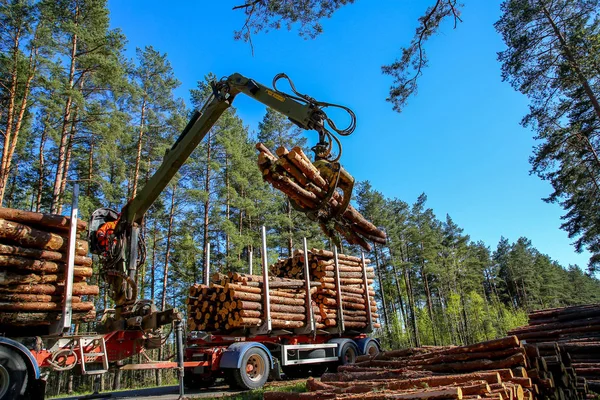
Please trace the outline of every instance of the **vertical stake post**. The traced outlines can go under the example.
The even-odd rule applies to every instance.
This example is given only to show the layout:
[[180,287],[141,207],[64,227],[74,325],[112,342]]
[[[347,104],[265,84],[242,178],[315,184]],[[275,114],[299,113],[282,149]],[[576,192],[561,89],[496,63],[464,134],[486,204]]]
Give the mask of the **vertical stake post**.
[[310,284],[309,266],[308,255],[307,241],[305,237],[303,238],[304,262],[304,268],[305,290],[305,298],[306,302],[305,303],[307,314],[306,314],[310,329],[310,333],[313,334],[315,333],[315,324],[314,315],[310,290],[311,289]]
[[367,314],[367,332],[369,333],[373,331],[373,326],[370,300],[368,280],[367,278],[366,265],[365,259],[364,252],[361,252],[362,270],[363,278],[363,282],[365,297],[365,302]]
[[341,288],[339,270],[339,261],[337,247],[335,244],[333,248],[334,252],[334,268],[336,291],[336,299],[338,307],[337,316],[337,323],[340,336],[344,330],[345,326],[344,322],[342,301],[341,292]]
[[249,274],[252,275],[253,273],[253,252],[251,249],[249,252]]
[[183,399],[185,394],[184,391],[184,360],[183,339],[183,335],[182,320],[174,320],[175,328],[176,341],[177,353],[177,366],[179,382],[179,398]]
[[79,184],[74,182],[71,209],[71,216],[69,230],[69,237],[67,259],[65,275],[65,286],[63,300],[63,307],[60,324],[57,330],[60,333],[66,332],[70,329],[72,320],[72,296],[74,272],[74,264],[77,235],[78,202],[79,188]]
[[262,245],[261,250],[262,256],[263,278],[263,296],[264,301],[263,305],[264,315],[264,321],[266,324],[266,330],[271,333],[272,327],[270,304],[269,282],[268,261],[267,253],[266,234],[266,229],[263,225],[261,229]]
[[206,246],[205,260],[204,277],[204,283],[205,285],[209,285],[210,273],[210,242],[208,242]]

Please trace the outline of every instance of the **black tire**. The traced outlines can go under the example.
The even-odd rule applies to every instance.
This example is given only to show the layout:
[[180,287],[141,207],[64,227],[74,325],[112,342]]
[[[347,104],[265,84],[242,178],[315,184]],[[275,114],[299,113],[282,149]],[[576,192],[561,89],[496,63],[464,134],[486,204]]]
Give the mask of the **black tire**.
[[233,380],[236,386],[242,389],[247,390],[262,388],[268,379],[270,371],[270,361],[268,355],[263,349],[256,347],[247,350],[242,359],[241,367],[238,369],[232,369]]
[[375,341],[370,341],[367,345],[365,349],[365,355],[369,355],[372,357],[373,357],[379,354],[380,350],[379,347]]
[[350,342],[346,342],[342,347],[340,355],[338,365],[344,365],[351,364],[355,363],[357,358],[358,354],[356,347]]
[[27,366],[23,358],[17,352],[6,346],[0,346],[0,400],[8,400],[17,399],[24,395],[26,391],[28,383],[28,373]]

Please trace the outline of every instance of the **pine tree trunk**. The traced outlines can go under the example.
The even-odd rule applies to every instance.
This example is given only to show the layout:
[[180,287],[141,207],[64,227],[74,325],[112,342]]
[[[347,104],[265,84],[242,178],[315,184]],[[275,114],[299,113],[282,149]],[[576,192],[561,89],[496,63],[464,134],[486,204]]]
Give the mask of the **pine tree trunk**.
[[388,250],[390,255],[390,259],[394,274],[394,278],[400,307],[400,311],[403,324],[406,330],[409,331],[406,317],[405,312],[403,298],[401,288],[400,280],[396,266],[394,260],[391,247],[389,245],[389,239],[388,242]]
[[21,27],[15,32],[13,44],[13,64],[11,74],[11,83],[8,91],[9,95],[7,111],[7,121],[4,136],[4,140],[1,163],[0,164],[0,203],[1,205],[4,197],[6,183],[8,179],[9,172],[7,167],[8,163],[8,154],[9,154],[12,142],[12,131],[14,119],[15,105],[17,93],[18,75],[18,67],[19,45],[21,37]]
[[95,140],[94,142],[95,135],[93,134],[91,135],[90,136],[90,143],[88,157],[88,172],[87,179],[88,179],[86,192],[86,196],[89,197],[91,196],[91,190],[93,175],[94,153],[94,149]]
[[428,315],[431,323],[434,345],[438,345],[433,315],[433,310],[431,294],[427,274],[425,271],[424,261],[425,262],[423,254],[425,249],[422,241],[420,242],[421,254],[421,258],[420,256],[421,261],[420,270],[424,285],[426,293],[426,297],[428,310]]
[[387,306],[385,297],[385,293],[382,284],[384,282],[381,273],[381,269],[379,261],[379,257],[377,247],[377,245],[374,245],[374,251],[376,266],[377,275],[380,283],[379,285],[381,300],[382,298],[382,306],[383,310],[384,320],[388,334],[391,334],[390,329],[389,318],[387,310]]
[[[58,154],[56,174],[54,184],[51,208],[51,213],[58,213],[61,194],[60,190],[63,177],[68,140],[69,135],[68,130],[69,124],[72,123],[71,116],[72,97],[71,92],[74,87],[76,58],[78,38],[76,34],[73,34],[71,42],[70,68],[69,77],[69,94],[67,97],[64,110]],[[79,9],[78,4],[75,9],[74,21],[74,25],[78,27]]]
[[161,310],[165,310],[166,306],[166,302],[168,282],[169,265],[171,245],[173,226],[175,207],[175,200],[177,187],[177,183],[174,183],[172,188],[171,199],[171,203],[169,215],[169,219],[167,235],[167,240],[166,247],[164,268],[163,283],[163,289],[161,303]]
[[413,329],[414,343],[415,347],[420,347],[421,345],[416,317],[416,310],[411,280],[411,274],[407,267],[403,267],[404,271],[405,285],[407,289],[411,313],[412,331]]
[[288,227],[288,241],[287,245],[288,249],[288,257],[292,257],[293,255],[293,241],[292,220],[292,208],[290,198],[286,196],[287,208],[289,226]]
[[[13,62],[14,62],[11,79],[11,86],[9,92],[9,105],[7,113],[7,126],[6,126],[2,158],[0,162],[0,206],[3,204],[5,189],[9,176],[12,160],[18,141],[18,139],[27,106],[32,81],[37,69],[34,56],[37,56],[37,36],[40,29],[36,29],[34,36],[30,43],[31,47],[28,64],[28,73],[23,91],[23,94],[16,119],[14,118],[18,79],[17,78],[17,70],[19,49],[19,45],[21,37],[21,30],[20,27],[13,41]],[[39,26],[41,26],[42,22],[39,22]]]
[[[229,170],[229,158],[227,154],[225,156],[225,169],[226,191],[226,218],[228,222],[230,219],[230,193]],[[230,261],[230,237],[229,233],[226,233],[226,267],[229,271]]]
[[153,238],[152,263],[151,270],[151,299],[153,303],[155,299],[155,276],[156,258],[157,236],[157,219],[155,217],[154,221]]
[[575,58],[574,52],[570,47],[553,18],[550,14],[546,6],[542,0],[540,3],[544,14],[550,24],[555,35],[560,43],[561,49],[570,66],[573,70],[590,101],[596,114],[596,118],[600,120],[600,103],[593,90],[587,78],[584,74],[579,64]]
[[147,99],[145,95],[142,102],[139,131],[138,137],[137,148],[135,164],[132,188],[131,198],[135,197],[137,193],[138,179],[140,167],[142,149],[143,137],[144,133],[145,113],[146,111]]
[[40,213],[41,209],[42,199],[42,194],[44,190],[45,168],[45,159],[44,155],[45,145],[47,139],[48,123],[48,119],[46,116],[43,126],[42,134],[40,139],[39,152],[38,180],[37,187],[36,200],[36,204],[35,211]]
[[[72,122],[68,139],[67,149],[65,157],[64,168],[60,188],[60,193],[59,198],[62,198],[65,192],[69,169],[71,161],[76,128],[76,122],[78,115],[78,107],[74,105],[72,115]],[[58,214],[62,213],[63,202],[61,201],[58,206]]]

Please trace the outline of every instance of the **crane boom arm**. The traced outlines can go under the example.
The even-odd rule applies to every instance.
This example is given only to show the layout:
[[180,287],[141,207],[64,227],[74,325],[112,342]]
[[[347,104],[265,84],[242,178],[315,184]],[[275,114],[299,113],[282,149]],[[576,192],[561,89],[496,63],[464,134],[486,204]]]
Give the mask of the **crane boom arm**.
[[126,228],[134,223],[140,223],[147,211],[160,195],[174,176],[225,111],[230,107],[236,95],[242,93],[285,115],[293,122],[302,128],[319,130],[323,126],[324,114],[321,109],[309,103],[303,103],[290,96],[267,87],[251,79],[236,73],[227,78],[212,84],[213,94],[201,110],[196,112],[172,147],[166,152],[162,164],[137,195],[122,210],[120,221],[121,229]]

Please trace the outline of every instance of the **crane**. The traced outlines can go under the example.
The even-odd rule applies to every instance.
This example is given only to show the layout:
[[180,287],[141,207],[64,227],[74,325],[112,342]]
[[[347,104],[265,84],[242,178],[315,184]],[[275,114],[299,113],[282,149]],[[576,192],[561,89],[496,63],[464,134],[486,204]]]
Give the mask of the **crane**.
[[[350,199],[354,180],[339,164],[343,146],[336,135],[349,136],[356,127],[356,116],[348,107],[320,101],[297,91],[292,81],[286,74],[280,73],[273,78],[272,89],[237,73],[217,81],[211,82],[212,93],[200,110],[196,111],[176,141],[166,153],[162,163],[140,192],[124,206],[120,213],[108,208],[98,209],[92,214],[89,235],[92,252],[99,255],[101,260],[101,274],[109,286],[112,298],[116,305],[115,316],[107,321],[109,330],[140,326],[149,330],[168,324],[177,317],[176,313],[159,314],[146,300],[137,300],[136,276],[138,268],[144,261],[145,252],[140,230],[144,215],[223,113],[230,107],[238,94],[243,94],[279,112],[300,128],[318,132],[318,143],[312,148],[315,160],[314,165],[331,183],[329,197],[338,188],[344,192],[345,204],[342,209],[347,206]],[[350,115],[350,124],[345,128],[340,129],[324,110],[329,107],[341,108]],[[288,82],[293,94],[289,94],[277,89],[277,84],[281,79]],[[302,210],[319,219],[314,210]]]

